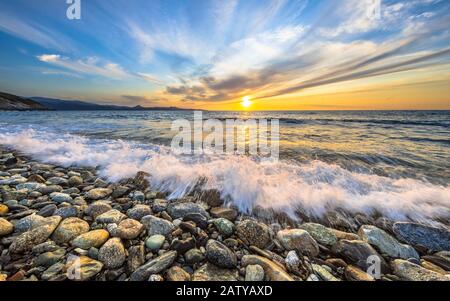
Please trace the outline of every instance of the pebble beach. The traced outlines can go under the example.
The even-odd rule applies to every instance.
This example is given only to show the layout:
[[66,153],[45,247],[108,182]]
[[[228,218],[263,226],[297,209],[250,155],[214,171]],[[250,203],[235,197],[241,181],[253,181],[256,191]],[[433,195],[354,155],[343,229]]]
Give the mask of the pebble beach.
[[[253,215],[246,215],[226,203],[215,190],[198,190],[181,199],[168,199],[166,193],[153,190],[147,179],[152,175],[141,171],[133,178],[111,183],[98,176],[94,167],[62,167],[35,161],[11,149],[0,148],[0,281],[406,281],[450,281],[450,232],[445,220],[431,225],[405,221],[397,222],[381,216],[370,216],[362,213],[351,216],[337,210],[330,212],[321,220],[303,218],[296,220],[255,208]],[[367,273],[371,265],[369,258],[379,258],[379,276],[373,276]]]

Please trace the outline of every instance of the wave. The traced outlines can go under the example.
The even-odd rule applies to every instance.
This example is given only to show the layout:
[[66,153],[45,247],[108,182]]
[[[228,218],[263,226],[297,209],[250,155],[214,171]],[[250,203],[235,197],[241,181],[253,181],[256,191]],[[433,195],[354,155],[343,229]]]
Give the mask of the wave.
[[384,119],[356,119],[334,118],[321,118],[307,119],[285,118],[281,118],[280,123],[290,124],[294,124],[317,123],[337,123],[341,124],[350,123],[355,123],[360,124],[364,123],[382,125],[391,125],[414,126],[426,126],[439,127],[450,128],[450,123],[446,122],[432,121],[427,122],[427,121],[400,120]]
[[243,156],[216,156],[212,155],[192,156],[177,156],[163,146],[115,140],[102,140],[67,134],[63,135],[51,132],[28,129],[0,133],[0,144],[11,147],[28,155],[37,160],[66,167],[73,166],[96,166],[101,176],[111,181],[117,181],[134,176],[139,171],[145,171],[151,174],[149,179],[153,188],[165,191],[170,193],[169,199],[180,198],[190,193],[200,179],[206,179],[205,189],[216,189],[243,213],[250,213],[255,206],[286,213],[293,218],[298,209],[312,217],[321,217],[331,210],[341,208],[351,213],[381,214],[394,220],[412,220],[424,222],[430,222],[436,219],[450,219],[450,187],[437,185],[410,178],[396,179],[364,173],[352,172],[335,165],[319,161],[314,161],[307,163],[297,163],[285,161],[269,162]]

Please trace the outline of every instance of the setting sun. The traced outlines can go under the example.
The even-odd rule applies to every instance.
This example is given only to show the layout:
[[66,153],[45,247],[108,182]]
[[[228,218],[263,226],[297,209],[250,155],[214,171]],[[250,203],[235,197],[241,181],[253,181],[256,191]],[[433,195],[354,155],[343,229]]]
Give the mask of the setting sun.
[[242,98],[241,106],[245,108],[249,108],[252,104],[253,102],[249,99],[252,99],[248,96],[246,96]]

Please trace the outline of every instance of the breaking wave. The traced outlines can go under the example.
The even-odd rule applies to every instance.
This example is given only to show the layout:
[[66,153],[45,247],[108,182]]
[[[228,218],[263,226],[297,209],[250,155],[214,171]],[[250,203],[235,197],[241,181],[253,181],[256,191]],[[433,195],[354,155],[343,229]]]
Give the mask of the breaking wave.
[[378,213],[395,220],[431,221],[437,218],[450,219],[450,187],[437,185],[414,179],[407,178],[395,179],[372,174],[353,172],[334,165],[318,161],[299,163],[289,161],[269,162],[262,162],[255,158],[225,155],[179,156],[173,154],[168,147],[118,140],[102,140],[67,134],[63,135],[47,131],[38,131],[27,129],[0,133],[0,144],[11,147],[28,155],[37,160],[66,167],[73,166],[96,166],[101,176],[111,181],[116,181],[134,176],[138,171],[145,171],[151,174],[150,181],[153,187],[170,193],[170,198],[179,198],[190,193],[200,179],[206,179],[205,189],[218,189],[224,198],[228,199],[243,212],[248,213],[256,206],[281,212],[294,216],[294,212],[299,208],[309,216],[320,217],[330,210],[341,208],[352,213],[362,212],[369,214]]

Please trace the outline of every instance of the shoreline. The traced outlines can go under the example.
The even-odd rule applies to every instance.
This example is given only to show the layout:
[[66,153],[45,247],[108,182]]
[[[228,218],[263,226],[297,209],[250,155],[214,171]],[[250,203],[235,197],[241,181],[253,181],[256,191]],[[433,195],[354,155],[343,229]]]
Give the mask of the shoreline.
[[170,281],[209,280],[228,281],[235,280],[330,281],[349,280],[374,281],[374,277],[366,273],[371,265],[367,263],[370,256],[377,256],[380,261],[380,280],[390,281],[405,280],[450,280],[450,234],[447,220],[441,228],[409,222],[394,222],[380,216],[376,218],[362,214],[347,216],[345,212],[331,211],[325,220],[303,218],[309,223],[302,223],[268,210],[255,210],[253,217],[242,215],[235,209],[226,207],[217,192],[213,190],[193,194],[180,200],[165,200],[166,194],[150,189],[145,173],[138,173],[135,178],[109,184],[95,175],[95,168],[59,167],[34,161],[13,150],[0,147],[0,280],[47,280]]

